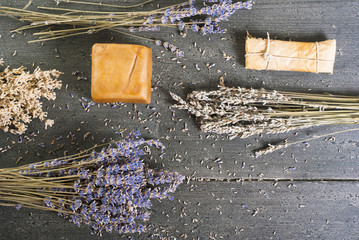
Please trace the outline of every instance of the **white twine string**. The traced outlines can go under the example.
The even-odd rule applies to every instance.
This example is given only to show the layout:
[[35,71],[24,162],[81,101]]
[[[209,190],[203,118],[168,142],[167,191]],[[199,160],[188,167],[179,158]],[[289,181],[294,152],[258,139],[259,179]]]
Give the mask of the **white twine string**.
[[316,59],[317,60],[316,63],[316,73],[318,73],[318,68],[319,62],[318,64],[319,56],[319,46],[317,41],[316,43],[316,48],[317,52]]
[[270,37],[268,32],[267,34],[267,48],[265,54],[264,52],[264,57],[266,61],[266,70],[268,70],[271,58],[272,55],[269,53],[270,49]]
[[269,33],[267,33],[267,44],[266,51],[263,53],[249,53],[245,54],[245,58],[246,57],[250,55],[263,55],[263,56],[266,61],[266,70],[270,70],[269,69],[270,62],[272,57],[286,59],[296,60],[315,61],[316,63],[316,73],[319,73],[319,62],[334,62],[334,60],[329,60],[319,59],[319,44],[316,40],[316,59],[305,58],[291,57],[282,56],[274,55],[270,53],[270,42],[271,44]]

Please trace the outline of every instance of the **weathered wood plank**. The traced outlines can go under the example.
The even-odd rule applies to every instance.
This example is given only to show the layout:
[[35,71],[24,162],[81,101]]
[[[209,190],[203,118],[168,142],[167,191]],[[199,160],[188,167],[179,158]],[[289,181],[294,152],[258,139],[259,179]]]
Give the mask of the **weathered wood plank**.
[[[174,201],[154,202],[152,209],[151,222],[154,226],[152,232],[154,239],[158,239],[158,234],[167,239],[209,239],[248,239],[356,239],[359,235],[359,207],[358,182],[277,182],[246,182],[242,185],[234,182],[224,182],[213,181],[209,182],[192,182],[188,185],[181,186],[176,193]],[[89,229],[85,226],[78,227],[57,216],[53,213],[23,209],[19,211],[15,209],[0,207],[0,239],[101,239],[91,235]],[[127,239],[128,235],[120,237],[116,234],[108,234],[104,233],[103,239]],[[134,239],[146,239],[150,234],[134,235]]]

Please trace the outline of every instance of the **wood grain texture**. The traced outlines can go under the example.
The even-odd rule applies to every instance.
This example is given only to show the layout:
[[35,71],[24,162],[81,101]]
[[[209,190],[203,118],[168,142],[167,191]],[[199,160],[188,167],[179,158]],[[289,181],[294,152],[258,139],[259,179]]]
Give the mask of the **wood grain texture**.
[[[164,29],[157,33],[146,33],[142,35],[170,42],[186,53],[180,64],[170,60],[174,56],[153,44],[153,43],[107,31],[96,34],[51,41],[44,44],[27,44],[29,40],[35,39],[30,30],[22,35],[9,32],[24,23],[0,15],[0,56],[11,67],[27,66],[32,71],[36,65],[44,69],[55,68],[65,73],[61,76],[64,87],[58,92],[56,101],[44,102],[50,119],[55,119],[55,125],[47,132],[38,120],[32,122],[26,135],[30,140],[19,141],[19,136],[0,133],[0,147],[11,146],[11,151],[1,153],[0,167],[16,166],[15,162],[21,157],[19,165],[63,155],[64,151],[71,153],[90,147],[104,139],[121,139],[116,130],[126,129],[125,134],[132,130],[140,130],[145,138],[159,138],[167,147],[165,158],[145,159],[151,168],[175,171],[199,179],[224,179],[234,182],[193,182],[180,188],[175,196],[182,201],[155,203],[151,220],[159,233],[162,229],[178,239],[183,239],[187,235],[189,239],[209,239],[211,231],[215,239],[283,239],[359,239],[358,227],[359,133],[354,132],[337,135],[335,141],[329,141],[324,138],[310,142],[310,148],[299,145],[258,158],[253,158],[253,150],[263,147],[268,143],[279,142],[288,137],[290,142],[350,128],[356,126],[326,126],[309,128],[296,133],[256,136],[246,139],[227,140],[222,136],[203,134],[193,118],[184,111],[176,110],[174,121],[169,107],[174,103],[169,94],[169,90],[182,97],[194,90],[210,90],[216,88],[219,77],[224,76],[226,85],[307,92],[328,92],[338,94],[359,95],[359,61],[359,1],[313,0],[258,0],[251,11],[239,11],[222,25],[228,30],[226,34],[205,36],[190,31],[184,39],[175,30]],[[152,110],[143,105],[126,104],[121,107],[93,106],[86,113],[81,106],[82,97],[90,100],[91,48],[94,43],[124,43],[145,45],[153,49],[153,75]],[[244,70],[244,43],[247,30],[254,37],[265,37],[268,31],[272,38],[297,41],[318,41],[337,38],[337,52],[333,75],[291,72]],[[87,227],[78,228],[51,213],[23,209],[19,211],[1,207],[0,212],[0,239],[100,239],[90,235]],[[23,7],[28,2],[24,0],[0,0],[3,6]],[[29,9],[34,10],[36,5],[55,6],[54,2],[34,0]],[[88,80],[79,80],[71,74],[77,71]],[[222,56],[223,52],[235,58],[226,62]],[[205,63],[215,63],[215,67],[208,71]],[[107,239],[122,238],[113,234],[105,235]],[[235,236],[234,230],[236,226],[244,231]],[[68,136],[70,132],[77,136],[72,142]],[[178,217],[184,207],[187,217]],[[214,160],[219,157],[223,162],[220,167]],[[255,217],[250,216],[257,207],[259,211]],[[274,179],[279,181],[277,188],[272,185]],[[245,181],[244,185],[237,184],[236,179]],[[164,6],[167,1],[155,1]],[[199,65],[200,71],[196,70],[195,64]],[[241,204],[248,204],[244,210]],[[135,238],[144,239],[143,235]],[[122,1],[107,1],[113,3]]]
[[[181,186],[175,194],[175,201],[165,201],[161,203],[154,201],[151,218],[151,234],[133,235],[134,239],[147,239],[152,233],[155,240],[160,235],[166,239],[215,239],[357,239],[359,232],[359,225],[358,221],[359,207],[358,182],[339,183],[335,182],[257,182],[233,183],[212,181],[210,182],[193,182]],[[98,239],[102,238],[91,235],[89,229],[85,226],[78,227],[57,216],[53,213],[23,209],[19,211],[13,209],[0,207],[1,212],[0,239],[7,239]],[[129,235],[119,236],[115,234],[104,233],[102,239],[128,239]]]

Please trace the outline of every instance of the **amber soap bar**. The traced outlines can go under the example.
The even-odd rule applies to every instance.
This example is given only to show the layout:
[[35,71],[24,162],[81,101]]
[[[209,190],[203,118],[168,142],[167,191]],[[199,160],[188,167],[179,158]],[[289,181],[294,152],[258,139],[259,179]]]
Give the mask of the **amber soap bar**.
[[92,64],[91,95],[93,100],[98,103],[120,102],[133,103],[140,103],[149,104],[151,100],[152,57],[152,50],[145,46],[125,44],[94,44],[92,50]]

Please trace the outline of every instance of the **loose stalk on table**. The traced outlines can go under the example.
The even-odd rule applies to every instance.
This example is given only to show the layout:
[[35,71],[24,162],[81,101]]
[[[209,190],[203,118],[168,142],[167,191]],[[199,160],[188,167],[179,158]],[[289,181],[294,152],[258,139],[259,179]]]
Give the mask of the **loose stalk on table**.
[[284,143],[275,145],[270,144],[269,143],[267,147],[254,151],[254,156],[257,157],[271,153],[275,151],[289,147],[289,146],[298,144],[303,143],[307,145],[305,146],[309,146],[308,142],[314,140],[325,137],[330,136],[331,136],[343,133],[351,132],[355,131],[359,131],[359,128],[356,128],[352,129],[348,129],[340,131],[330,133],[322,135],[316,136],[311,137],[306,139],[293,142],[289,142],[288,138],[284,140]]

